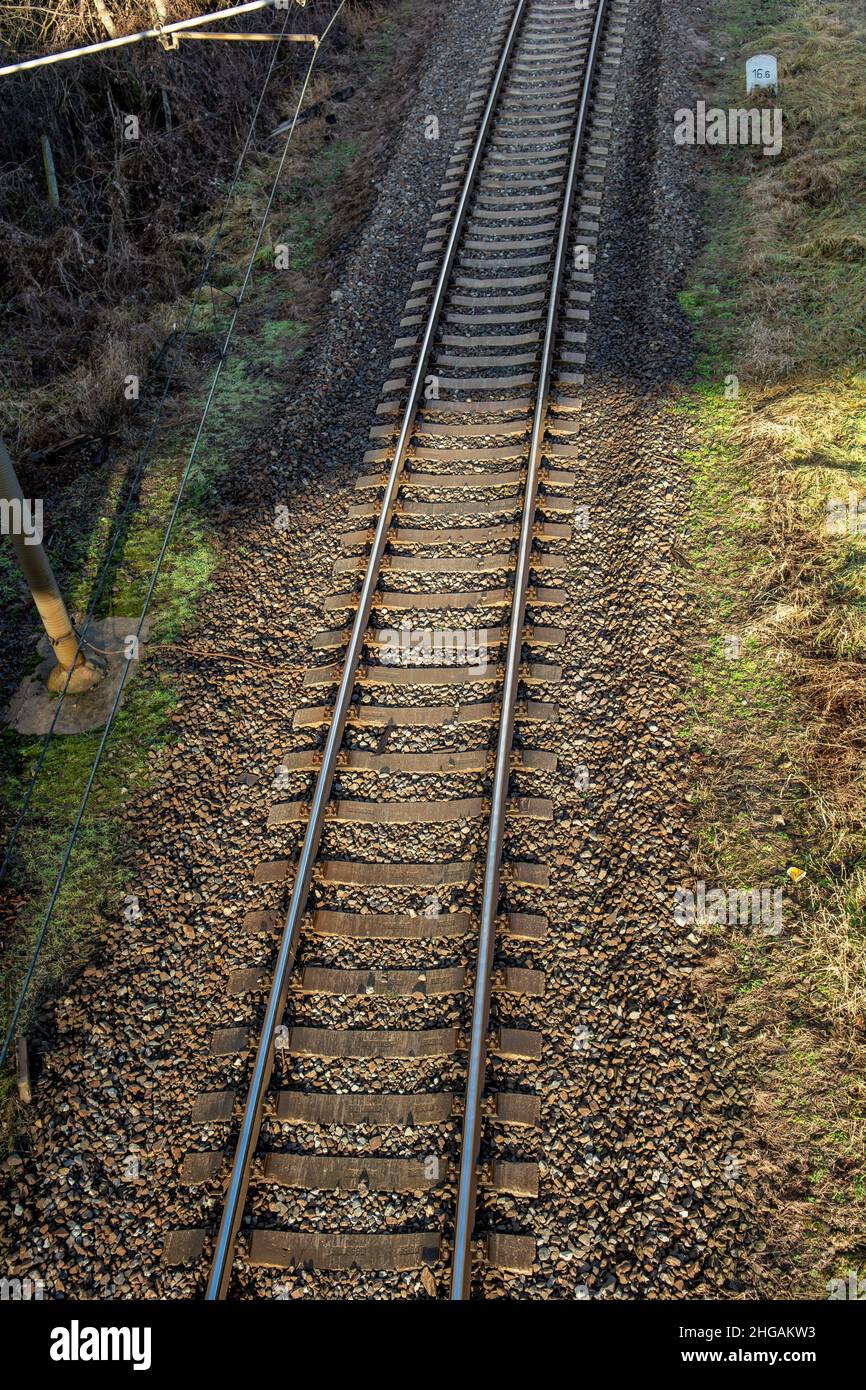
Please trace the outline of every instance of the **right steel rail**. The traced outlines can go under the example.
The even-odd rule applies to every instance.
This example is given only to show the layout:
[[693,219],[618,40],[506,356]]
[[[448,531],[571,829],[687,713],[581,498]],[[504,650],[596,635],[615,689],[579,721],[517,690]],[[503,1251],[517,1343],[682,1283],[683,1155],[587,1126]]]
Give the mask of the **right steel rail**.
[[499,908],[501,859],[528,586],[543,437],[546,421],[560,297],[576,186],[594,74],[608,0],[599,0],[588,52],[565,191],[553,270],[530,446],[507,650],[487,846],[467,1078],[452,1267],[451,1300],[469,1298],[471,1277],[471,1246],[475,1223],[477,1168],[480,1143],[482,1097],[485,1084],[488,1030],[496,920]]
[[227,1190],[206,1292],[206,1300],[220,1300],[227,1296],[237,1235],[244,1209],[251,1165],[260,1131],[265,1094],[273,1068],[275,1032],[284,1012],[301,920],[304,914],[347,717],[391,519],[419,403],[423,395],[426,369],[471,195],[498,99],[528,0],[517,0],[512,20],[491,85],[447,243],[402,421],[348,646],[305,836],[299,855],[294,886],[280,944]]

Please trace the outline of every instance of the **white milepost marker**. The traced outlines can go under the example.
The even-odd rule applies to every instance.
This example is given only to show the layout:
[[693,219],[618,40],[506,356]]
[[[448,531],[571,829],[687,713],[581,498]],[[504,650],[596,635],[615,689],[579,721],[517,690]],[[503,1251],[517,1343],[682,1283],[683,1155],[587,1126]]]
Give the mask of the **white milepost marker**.
[[751,93],[755,88],[769,88],[778,89],[778,64],[775,56],[766,54],[760,54],[749,58],[746,63],[746,72],[747,94]]

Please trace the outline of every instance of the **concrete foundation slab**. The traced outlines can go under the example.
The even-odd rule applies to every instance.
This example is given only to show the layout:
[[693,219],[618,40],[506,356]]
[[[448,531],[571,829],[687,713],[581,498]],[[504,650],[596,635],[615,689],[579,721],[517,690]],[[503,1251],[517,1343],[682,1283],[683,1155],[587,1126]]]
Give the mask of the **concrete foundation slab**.
[[[89,691],[76,695],[66,694],[54,733],[71,734],[94,730],[103,726],[113,703],[127,660],[127,639],[135,634],[138,620],[130,617],[115,617],[93,622],[88,630],[87,644],[103,656],[108,668],[102,680]],[[60,697],[48,691],[45,681],[55,662],[47,637],[43,637],[36,648],[43,659],[39,667],[23,680],[3,713],[3,721],[23,735],[44,735],[51,726]],[[146,619],[137,657],[132,659],[134,669],[143,655],[150,625]],[[136,672],[133,668],[126,680],[126,688]]]

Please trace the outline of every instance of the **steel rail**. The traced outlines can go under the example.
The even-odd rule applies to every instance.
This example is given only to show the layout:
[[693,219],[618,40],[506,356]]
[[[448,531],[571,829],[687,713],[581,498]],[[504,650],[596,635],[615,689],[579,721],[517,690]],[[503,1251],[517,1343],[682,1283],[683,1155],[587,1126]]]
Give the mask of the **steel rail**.
[[527,468],[527,476],[512,605],[489,824],[466,1089],[452,1267],[451,1300],[469,1298],[471,1275],[471,1244],[474,1231],[482,1101],[486,1070],[487,1041],[496,920],[499,905],[501,860],[528,585],[539,480],[542,438],[546,423],[559,305],[579,166],[583,145],[595,66],[608,0],[599,0],[587,57],[558,235]]
[[265,1094],[273,1068],[275,1031],[284,1012],[300,927],[305,911],[325,815],[357,673],[392,514],[404,467],[405,455],[423,393],[425,374],[465,219],[492,120],[528,0],[518,0],[495,73],[468,166],[434,294],[382,502],[382,506],[347,648],[333,715],[310,808],[310,816],[298,860],[294,887],[283,931],[225,1199],[205,1296],[211,1302],[227,1297],[235,1245],[247,1194],[250,1167],[260,1131]]

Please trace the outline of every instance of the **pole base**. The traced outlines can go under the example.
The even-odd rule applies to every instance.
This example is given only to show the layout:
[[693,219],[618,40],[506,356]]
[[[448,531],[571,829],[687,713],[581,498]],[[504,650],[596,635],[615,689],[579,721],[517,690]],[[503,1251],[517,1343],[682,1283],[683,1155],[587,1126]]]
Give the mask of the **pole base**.
[[70,695],[83,693],[90,690],[102,680],[106,673],[107,665],[94,655],[89,655],[78,663],[69,676],[68,669],[56,664],[48,673],[46,684],[49,691],[58,695],[65,690]]
[[126,672],[128,688],[136,676],[127,654],[131,634],[140,635],[142,643],[133,667],[138,668],[146,651],[149,624],[146,619],[139,634],[135,618],[110,617],[93,621],[89,627],[78,667],[73,671],[67,693],[71,697],[59,702],[58,696],[64,687],[68,670],[59,668],[56,655],[45,635],[38,640],[37,652],[42,659],[37,668],[25,676],[5,710],[0,711],[0,719],[24,736],[42,736],[51,730],[58,735],[73,735],[103,727]]

